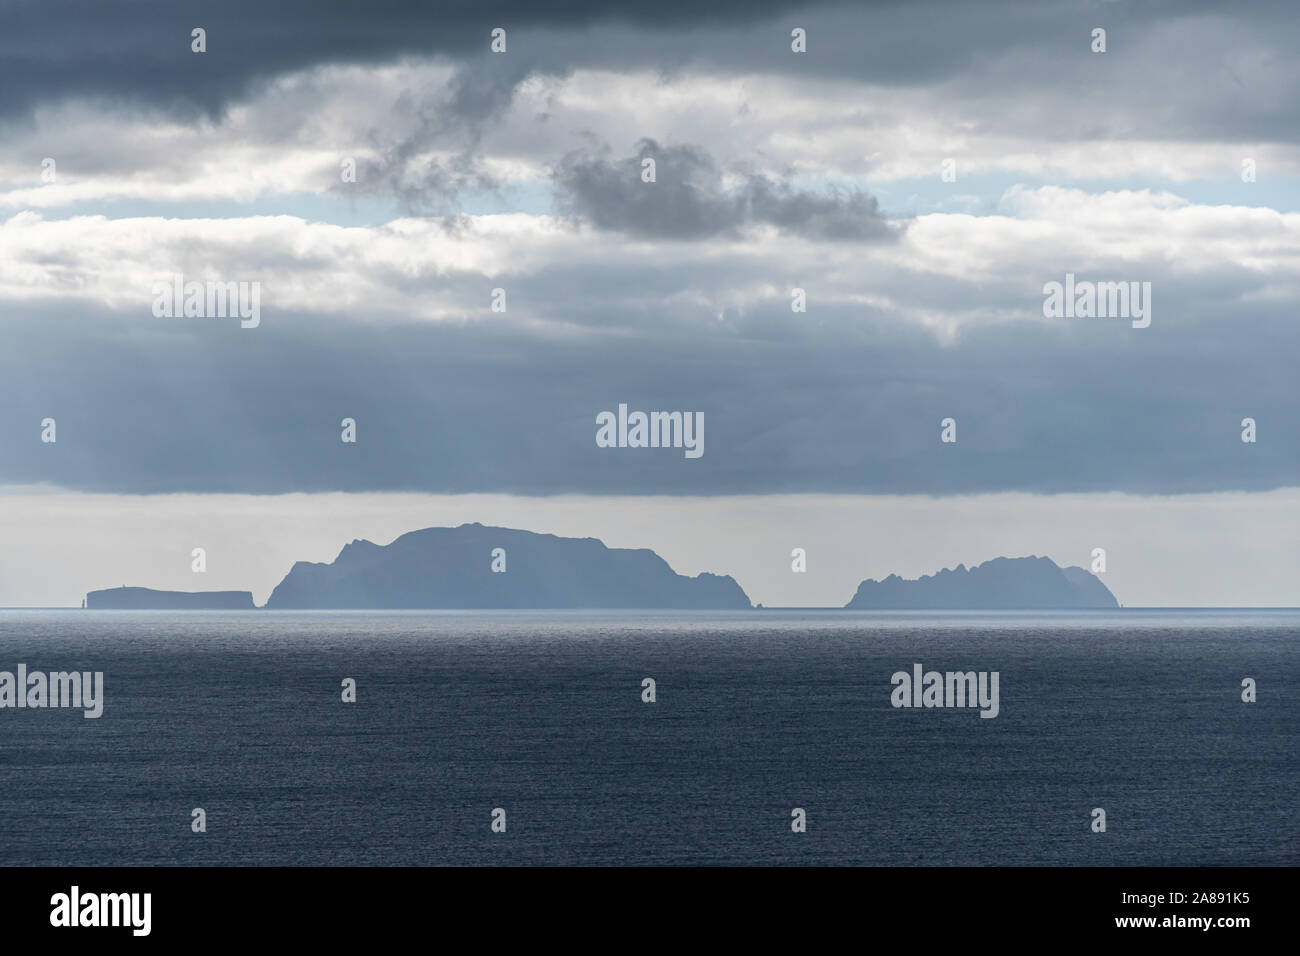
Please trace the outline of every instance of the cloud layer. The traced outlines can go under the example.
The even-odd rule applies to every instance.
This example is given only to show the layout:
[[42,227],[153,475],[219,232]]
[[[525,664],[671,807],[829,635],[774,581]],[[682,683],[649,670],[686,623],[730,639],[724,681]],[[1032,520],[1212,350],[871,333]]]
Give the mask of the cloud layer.
[[[122,493],[368,491],[636,494],[1262,491],[1298,484],[1300,412],[1292,371],[1300,340],[1300,155],[1292,48],[1300,18],[1280,4],[1109,4],[1001,3],[653,6],[371,3],[363,23],[346,4],[134,4],[127,15],[92,4],[16,5],[0,33],[0,339],[0,481]],[[703,412],[705,455],[596,446],[596,415],[625,403],[632,409]],[[1151,327],[1135,330],[1125,318],[1045,318],[1042,288],[1069,275],[1082,281],[1151,283]],[[180,274],[192,281],[259,283],[262,322],[153,316],[154,285]],[[507,53],[487,49],[495,26],[508,29]],[[358,421],[357,444],[339,441],[342,418]],[[208,52],[190,52],[192,27],[207,29]],[[807,29],[808,53],[791,51],[792,28]],[[939,441],[943,419],[957,420],[957,443]],[[1089,49],[1095,27],[1107,29],[1107,52]],[[58,442],[41,442],[45,418],[57,420]],[[1257,422],[1257,442],[1240,441],[1244,418]]]

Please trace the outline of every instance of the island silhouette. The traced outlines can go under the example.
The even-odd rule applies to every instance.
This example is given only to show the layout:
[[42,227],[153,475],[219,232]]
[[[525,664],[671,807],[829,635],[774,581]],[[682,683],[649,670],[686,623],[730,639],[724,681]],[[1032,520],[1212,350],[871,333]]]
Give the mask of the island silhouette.
[[1097,576],[1079,566],[1060,567],[1047,557],[1031,556],[1018,558],[999,557],[968,569],[963,564],[912,580],[906,580],[892,574],[881,581],[865,580],[845,607],[849,609],[998,610],[1104,609],[1120,607],[1118,601]]
[[[324,610],[499,609],[748,610],[754,606],[734,577],[706,572],[693,576],[679,574],[651,549],[610,548],[597,538],[572,538],[476,523],[411,531],[382,546],[361,538],[346,544],[331,563],[297,561],[270,594],[265,609]],[[1103,609],[1120,607],[1116,599],[1095,575],[1079,567],[1062,568],[1046,557],[996,558],[969,569],[962,565],[910,581],[893,574],[881,581],[864,580],[844,608],[852,610],[924,610]],[[88,609],[255,610],[250,591],[176,592],[126,586],[88,592],[85,605]]]

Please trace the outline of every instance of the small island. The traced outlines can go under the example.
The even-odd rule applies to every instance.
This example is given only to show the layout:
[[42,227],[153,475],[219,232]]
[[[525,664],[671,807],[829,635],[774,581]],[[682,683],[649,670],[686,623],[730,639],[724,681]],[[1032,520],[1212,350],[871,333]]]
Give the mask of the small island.
[[196,592],[163,591],[140,587],[123,587],[92,591],[86,595],[85,604],[86,609],[102,610],[254,610],[255,606],[251,591],[218,591]]

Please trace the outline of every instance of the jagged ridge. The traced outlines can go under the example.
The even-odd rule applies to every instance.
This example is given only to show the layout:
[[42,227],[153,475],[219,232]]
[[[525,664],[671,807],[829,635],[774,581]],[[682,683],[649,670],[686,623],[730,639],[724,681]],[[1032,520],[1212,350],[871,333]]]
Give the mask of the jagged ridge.
[[986,610],[1118,608],[1119,604],[1107,587],[1094,575],[1080,567],[1061,568],[1047,557],[1030,556],[1019,558],[998,557],[968,570],[963,564],[912,580],[905,580],[892,573],[882,581],[869,579],[862,582],[846,609],[871,609]]

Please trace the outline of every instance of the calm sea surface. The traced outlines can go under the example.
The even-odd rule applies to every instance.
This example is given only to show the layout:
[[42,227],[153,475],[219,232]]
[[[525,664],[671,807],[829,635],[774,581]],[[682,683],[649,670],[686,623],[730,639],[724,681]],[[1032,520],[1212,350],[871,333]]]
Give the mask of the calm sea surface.
[[[1300,611],[950,614],[755,611],[748,613],[243,612],[209,613],[0,610],[0,671],[104,671],[104,716],[85,720],[80,710],[0,709],[0,864],[1255,864],[1300,864]],[[890,676],[919,662],[926,670],[999,671],[1000,714],[981,720],[978,709],[894,709]],[[1092,808],[1106,809],[1107,833],[1090,832]],[[356,679],[358,702],[341,703],[341,680]],[[1240,700],[1244,677],[1258,681],[1258,703]],[[207,833],[191,833],[191,809],[206,810]],[[806,809],[807,833],[790,832],[794,807]],[[491,833],[491,813],[506,808],[507,833]],[[644,677],[657,681],[657,703],[641,702]]]

